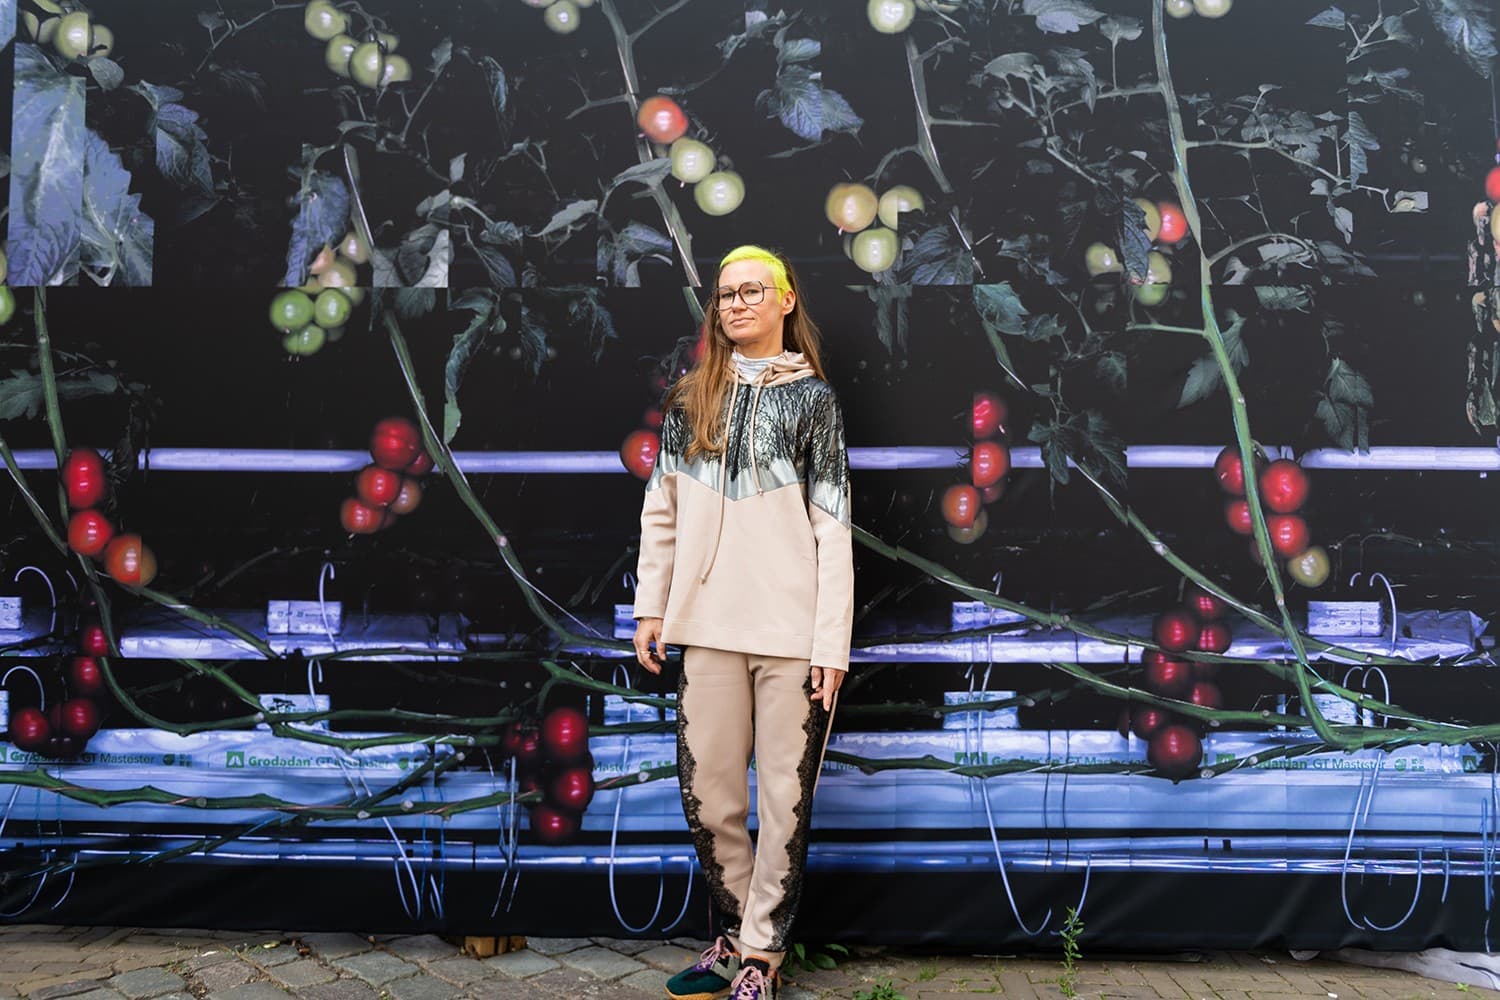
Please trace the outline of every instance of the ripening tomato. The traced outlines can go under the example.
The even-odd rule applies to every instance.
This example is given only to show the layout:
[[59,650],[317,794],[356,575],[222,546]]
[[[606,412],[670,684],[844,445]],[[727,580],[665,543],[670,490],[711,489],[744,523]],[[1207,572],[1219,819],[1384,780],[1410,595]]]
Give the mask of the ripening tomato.
[[421,434],[413,422],[403,417],[389,417],[378,422],[372,433],[369,449],[376,464],[383,468],[399,471],[403,470],[417,458],[422,446]]
[[686,133],[688,126],[688,119],[679,105],[671,98],[657,94],[641,103],[637,117],[637,123],[642,133],[651,141],[669,145]]
[[994,394],[986,392],[976,392],[973,397],[971,408],[971,431],[974,439],[984,439],[1005,432],[1004,425],[1008,417],[1008,407],[1002,398]]
[[981,498],[983,503],[987,505],[993,503],[1002,497],[1006,489],[1006,481],[1002,480],[981,489]]
[[656,432],[645,429],[638,429],[627,435],[620,449],[621,462],[631,474],[642,480],[649,480],[660,452],[660,438]]
[[401,473],[372,464],[367,466],[356,476],[356,495],[360,501],[371,507],[382,508],[390,506],[396,498],[402,485],[403,477]]
[[1227,651],[1232,643],[1232,631],[1227,623],[1220,621],[1212,621],[1202,623],[1195,646],[1196,651],[1217,654],[1221,654]]
[[859,183],[838,183],[831,188],[825,200],[825,215],[831,224],[835,225],[840,231],[852,233],[862,231],[872,224],[878,214],[878,200],[874,191],[866,185]]
[[434,467],[434,459],[424,448],[403,471],[407,476],[420,477],[430,473]]
[[140,535],[133,533],[125,533],[117,536],[107,544],[104,556],[106,572],[117,582],[123,585],[135,587],[146,587],[156,577],[157,563],[153,552],[143,541]]
[[971,477],[974,486],[983,489],[993,485],[1007,475],[1011,466],[1011,457],[1008,447],[994,441],[979,441],[973,446],[971,461]]
[[[969,527],[961,527],[950,524],[945,526],[947,533],[952,540],[960,544],[972,544],[985,534],[988,524],[988,512],[981,507],[975,518],[973,525]],[[983,499],[984,493],[980,493]]]
[[1154,623],[1153,632],[1156,643],[1166,651],[1175,653],[1185,651],[1193,647],[1199,635],[1200,625],[1194,617],[1184,609],[1173,609],[1159,615]]
[[115,533],[114,525],[99,511],[92,509],[86,509],[75,512],[70,519],[68,529],[68,545],[74,551],[85,556],[94,557],[103,552]]
[[343,501],[340,510],[340,521],[345,531],[354,534],[373,534],[384,525],[385,511],[367,504],[356,498],[352,497]]
[[1160,229],[1158,237],[1161,242],[1175,244],[1181,241],[1188,234],[1188,226],[1187,221],[1180,206],[1172,202],[1160,202],[1157,206],[1160,218]]
[[1253,532],[1253,517],[1248,501],[1241,499],[1235,499],[1226,502],[1224,510],[1226,523],[1234,533],[1247,536]]
[[100,666],[96,658],[88,656],[75,656],[70,659],[67,674],[69,691],[76,696],[95,697],[104,694],[107,686]]
[[1322,546],[1311,546],[1299,555],[1287,561],[1287,571],[1299,585],[1310,588],[1320,587],[1327,580],[1331,570],[1330,560],[1327,551]]
[[1310,483],[1306,473],[1296,462],[1288,459],[1279,459],[1269,464],[1259,477],[1260,490],[1265,506],[1276,513],[1287,514],[1295,513],[1306,503],[1310,490]]
[[69,505],[75,509],[95,507],[104,499],[107,487],[104,458],[96,450],[89,448],[77,448],[68,453],[62,469],[62,476]]
[[947,523],[957,528],[972,528],[978,515],[982,509],[979,491],[969,484],[956,484],[947,488],[942,499],[942,514]]
[[1268,534],[1273,551],[1283,558],[1294,558],[1304,552],[1310,544],[1310,532],[1305,520],[1297,515],[1273,515],[1267,518]]
[[406,515],[417,509],[421,502],[423,495],[423,489],[419,480],[410,476],[405,476],[402,480],[401,485],[396,497],[389,506],[388,512],[395,515]]

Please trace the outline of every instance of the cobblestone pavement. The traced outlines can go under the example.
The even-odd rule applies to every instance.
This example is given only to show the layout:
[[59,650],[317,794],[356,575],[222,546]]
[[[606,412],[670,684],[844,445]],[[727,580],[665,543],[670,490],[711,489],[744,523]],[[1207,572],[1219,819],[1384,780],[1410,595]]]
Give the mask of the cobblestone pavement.
[[[458,946],[436,936],[363,936],[349,933],[229,932],[184,929],[92,928],[17,925],[0,928],[0,1000],[287,1000],[614,1000],[661,998],[666,977],[695,957],[703,942],[531,938],[527,949],[481,960],[464,954]],[[1233,952],[1155,960],[1135,957],[1078,962],[1071,985],[1077,997],[1203,1000],[1346,1000],[1478,996],[1500,998],[1500,993],[1426,979],[1406,972],[1372,969],[1320,960],[1296,962],[1284,953]],[[783,999],[922,1000],[968,995],[1040,998],[1063,997],[1057,956],[932,956],[885,949],[858,949],[834,970],[788,973]]]

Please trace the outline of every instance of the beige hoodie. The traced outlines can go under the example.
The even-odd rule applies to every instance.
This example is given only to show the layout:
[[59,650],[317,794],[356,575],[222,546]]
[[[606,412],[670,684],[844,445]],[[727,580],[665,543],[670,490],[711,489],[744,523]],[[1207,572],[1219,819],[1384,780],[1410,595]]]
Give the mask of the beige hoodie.
[[849,472],[841,411],[831,386],[816,377],[802,354],[783,351],[751,383],[734,370],[735,383],[727,401],[726,448],[721,456],[684,457],[691,434],[680,406],[664,415],[661,450],[645,491],[634,616],[664,618],[662,641],[671,645],[702,646],[763,655],[809,659],[810,665],[847,670],[853,615],[853,575]]

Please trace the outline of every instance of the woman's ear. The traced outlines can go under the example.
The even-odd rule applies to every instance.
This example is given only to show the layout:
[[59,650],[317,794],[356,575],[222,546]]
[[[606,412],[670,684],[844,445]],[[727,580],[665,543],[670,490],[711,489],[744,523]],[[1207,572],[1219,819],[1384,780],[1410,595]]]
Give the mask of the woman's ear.
[[797,300],[796,292],[789,289],[783,293],[781,306],[782,316],[789,315],[795,307]]

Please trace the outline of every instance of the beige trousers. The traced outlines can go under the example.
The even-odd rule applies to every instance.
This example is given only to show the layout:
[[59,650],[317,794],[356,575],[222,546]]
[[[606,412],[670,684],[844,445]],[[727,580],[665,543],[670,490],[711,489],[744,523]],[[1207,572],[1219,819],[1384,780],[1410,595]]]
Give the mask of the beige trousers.
[[[773,968],[779,967],[787,946],[786,938],[800,899],[815,789],[832,715],[812,699],[809,661],[756,655],[702,647],[686,647],[678,701],[678,767],[684,810],[718,918],[719,928],[743,955],[764,957]],[[753,751],[756,763],[758,835],[754,851],[747,825],[749,810],[748,769]]]

